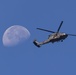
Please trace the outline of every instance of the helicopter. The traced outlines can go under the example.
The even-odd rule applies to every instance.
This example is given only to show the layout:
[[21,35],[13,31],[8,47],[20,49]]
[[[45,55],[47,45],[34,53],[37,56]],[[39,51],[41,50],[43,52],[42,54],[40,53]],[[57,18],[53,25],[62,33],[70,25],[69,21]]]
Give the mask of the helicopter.
[[63,22],[62,20],[56,32],[53,31],[40,28],[36,28],[39,30],[40,30],[52,33],[52,34],[49,35],[47,40],[43,41],[44,42],[39,42],[36,40],[33,41],[34,45],[38,46],[36,47],[42,47],[40,46],[51,42],[52,43],[61,41],[62,43],[64,39],[65,40],[68,36],[76,36],[75,34],[70,34],[59,32],[61,27],[63,23]]

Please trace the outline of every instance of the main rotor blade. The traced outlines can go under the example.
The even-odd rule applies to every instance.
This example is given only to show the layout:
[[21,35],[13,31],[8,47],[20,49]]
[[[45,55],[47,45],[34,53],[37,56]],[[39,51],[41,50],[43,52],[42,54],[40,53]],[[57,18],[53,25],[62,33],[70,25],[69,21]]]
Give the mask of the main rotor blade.
[[39,30],[45,31],[48,32],[54,33],[56,32],[52,31],[40,28],[36,28]]
[[63,23],[63,21],[62,20],[58,29],[57,32],[58,33]]
[[72,36],[76,36],[75,34],[68,34],[66,35]]

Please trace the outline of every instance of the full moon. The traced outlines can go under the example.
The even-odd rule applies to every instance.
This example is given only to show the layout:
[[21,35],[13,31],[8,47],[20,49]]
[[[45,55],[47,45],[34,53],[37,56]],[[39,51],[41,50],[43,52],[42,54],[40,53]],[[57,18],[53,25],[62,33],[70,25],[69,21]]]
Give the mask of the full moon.
[[4,46],[14,46],[26,41],[30,36],[30,32],[24,27],[19,25],[14,25],[12,26],[7,29],[6,30],[3,35],[2,41]]

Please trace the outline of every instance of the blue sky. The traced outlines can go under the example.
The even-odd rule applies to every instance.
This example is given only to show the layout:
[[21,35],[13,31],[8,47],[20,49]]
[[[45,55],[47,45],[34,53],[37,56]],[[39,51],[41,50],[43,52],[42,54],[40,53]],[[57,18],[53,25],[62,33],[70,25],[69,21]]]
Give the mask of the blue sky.
[[[38,27],[47,29],[56,31],[59,25],[62,20],[64,21],[63,25],[60,31],[63,32],[76,34],[76,1],[74,0],[1,0],[0,3],[0,75],[76,75],[76,37],[71,37],[73,36],[68,37],[62,44],[61,42],[52,44],[52,43],[47,44],[43,46],[40,48],[38,48],[32,43],[34,39],[37,39],[38,41],[42,41],[47,39],[50,33],[44,32],[35,29]],[[31,35],[29,39],[24,43],[20,45],[13,47],[7,48],[9,47],[4,47],[2,43],[2,36],[5,30],[10,26],[12,26],[13,25],[21,25],[25,27],[30,31]]]

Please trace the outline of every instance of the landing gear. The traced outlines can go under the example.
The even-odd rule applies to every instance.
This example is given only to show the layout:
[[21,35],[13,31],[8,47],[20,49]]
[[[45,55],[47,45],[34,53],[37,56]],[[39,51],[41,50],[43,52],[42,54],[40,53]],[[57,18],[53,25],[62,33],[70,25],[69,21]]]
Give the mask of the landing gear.
[[60,41],[63,42],[63,40]]

